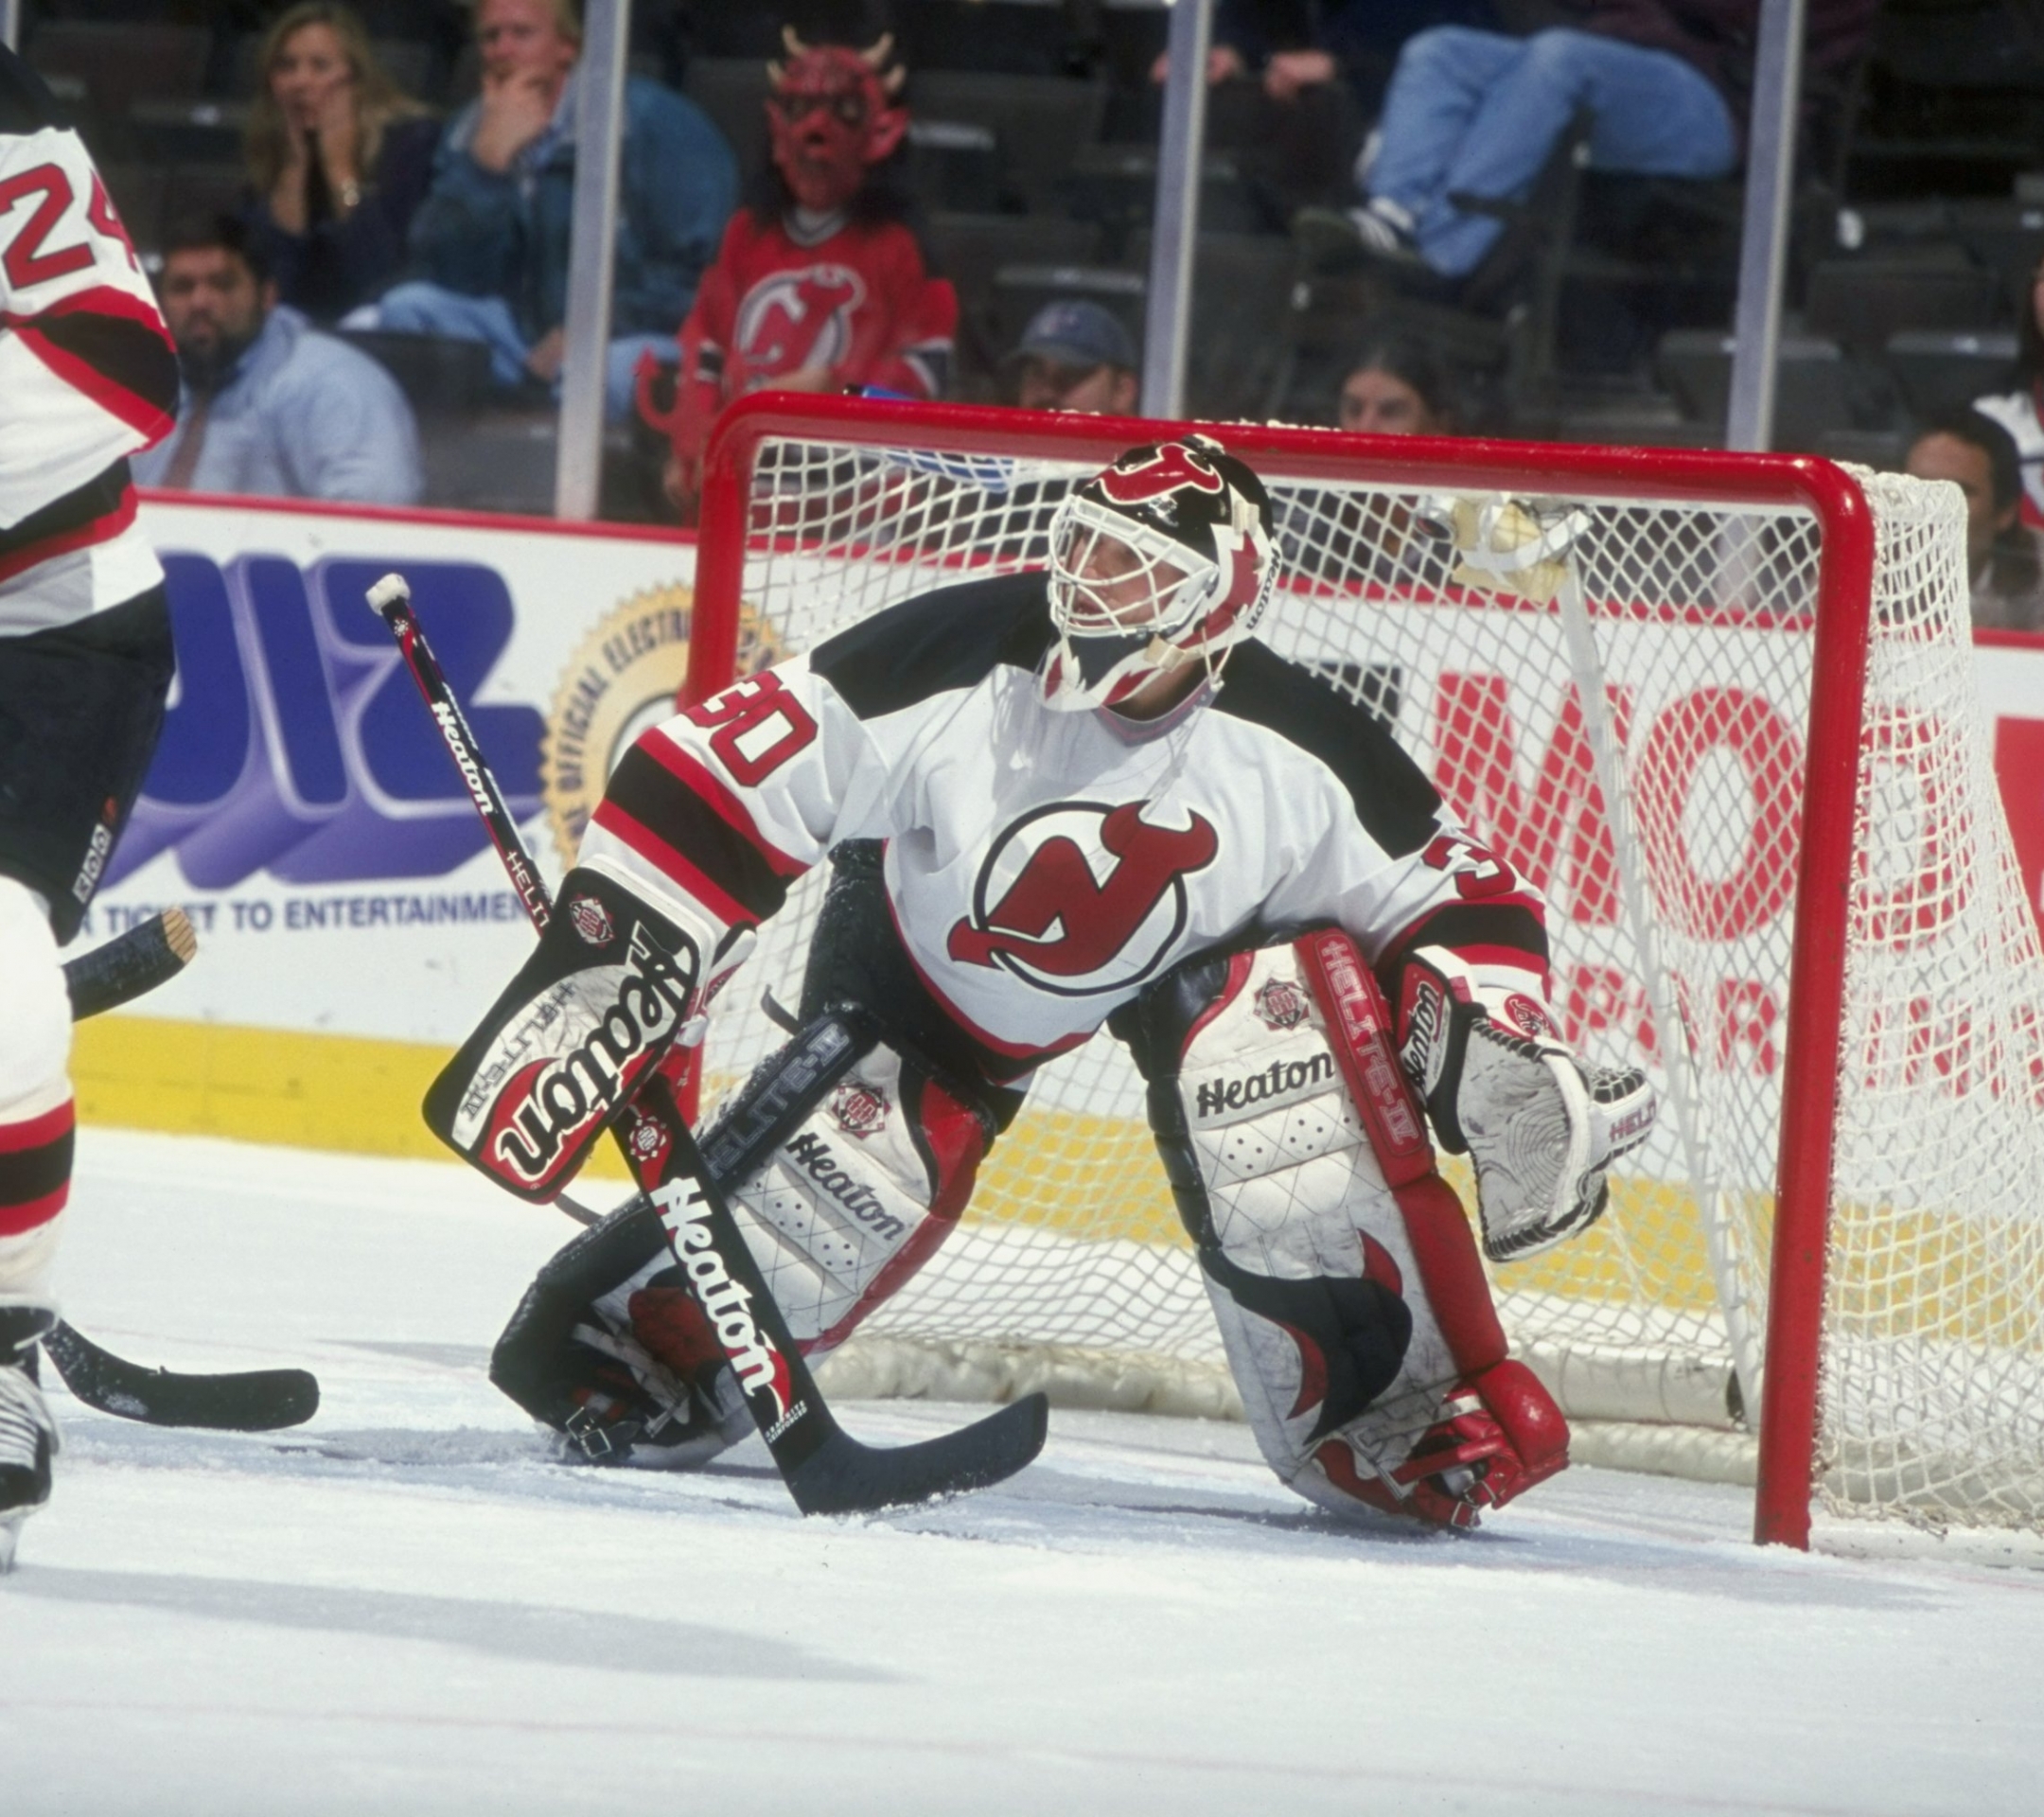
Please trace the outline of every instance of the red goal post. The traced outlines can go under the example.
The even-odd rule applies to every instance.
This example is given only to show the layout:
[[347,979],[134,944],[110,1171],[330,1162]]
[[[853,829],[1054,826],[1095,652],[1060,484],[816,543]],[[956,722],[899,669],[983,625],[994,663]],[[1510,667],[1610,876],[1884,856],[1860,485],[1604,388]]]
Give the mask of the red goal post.
[[[1286,651],[1387,711],[1464,816],[1527,796],[1507,698],[1537,667],[1557,716],[1531,812],[1572,899],[1557,948],[1634,915],[1637,926],[1577,967],[1587,1022],[1615,1040],[1628,1020],[1683,1106],[1680,1138],[1610,1220],[1617,1248],[1581,1280],[1498,1281],[1508,1324],[1552,1375],[1651,1377],[1653,1408],[1680,1398],[1699,1330],[1703,1352],[1731,1354],[1723,1399],[1758,1381],[1756,1539],[1807,1544],[1813,1483],[1847,1513],[1866,1503],[1920,1523],[2035,1524],[2026,1489],[2007,1499],[1914,1413],[1900,1450],[1845,1433],[1839,1377],[1908,1319],[1887,1261],[1841,1262],[1833,1212],[1841,1202],[1912,1203],[1906,1164],[1887,1155],[1839,1179],[1841,1095],[1895,1041],[1879,1010],[1849,1002],[1848,975],[1873,913],[1894,942],[1905,887],[1869,886],[1869,788],[1915,786],[1922,815],[1967,814],[1969,836],[1995,837],[2000,798],[1954,806],[1946,782],[1908,783],[1914,711],[1865,709],[1876,626],[1893,621],[1891,665],[1956,639],[1950,594],[1964,618],[1963,517],[1821,459],[1349,435],[1278,427],[1207,425],[1278,497],[1288,571],[1270,626],[1307,625]],[[766,394],[742,400],[721,417],[706,453],[688,698],[714,693],[749,659],[774,660],[909,591],[1030,560],[1050,501],[1077,474],[1174,427],[1138,420]],[[1435,494],[1581,503],[1590,516],[1577,560],[1583,630],[1573,673],[1547,610],[1476,597],[1414,540],[1413,504]],[[1910,519],[1921,596],[1875,609],[1889,519]],[[1703,1003],[1705,965],[1665,956],[1702,933],[1766,952]],[[999,1252],[972,1285],[995,1344],[1031,1341],[1001,1298]],[[2039,1025],[2018,1003],[1993,1087],[2038,1091],[2019,1037]],[[1873,1324],[1826,1309],[1827,1268],[1882,1304]],[[739,1075],[749,1050],[720,1020],[708,1049],[711,1081]],[[1765,1091],[1715,1099],[1718,1074],[1764,1050]],[[1084,1167],[1052,1160],[1060,1210],[1017,1212],[1015,1229],[1063,1218]],[[1736,867],[1758,852],[1782,901],[1756,902]],[[1975,1345],[1975,1314],[1939,1312],[1937,1344]],[[1949,1359],[1940,1355],[1925,1397],[1951,1425]],[[1077,1086],[1057,1114],[1091,1132],[1096,1086]],[[2036,1302],[2027,1252],[2021,1280],[1965,1291]],[[1732,929],[1709,926],[1711,891],[1737,891]],[[1673,1200],[1687,1199],[1707,1229],[1670,1237]],[[1920,1367],[1884,1348],[1865,1367],[1876,1380]],[[1894,1241],[1905,1273],[1929,1239],[1915,1229]],[[1626,671],[1628,639],[1646,652],[1654,679]],[[1773,680],[1744,674],[1742,655],[1783,664]],[[974,1333],[945,1312],[930,1327],[961,1343]],[[1620,811],[1603,813],[1602,775],[1619,777]],[[1198,1349],[1197,1335],[1140,1341],[1144,1350]],[[1098,1251],[1128,1247],[1125,1228],[1102,1225]],[[1991,858],[1972,886],[1993,894],[2001,877]],[[1777,826],[1750,805],[1771,789]],[[1665,1266],[1644,1260],[1658,1245],[1682,1252]],[[1729,806],[1706,796],[1729,776]]]

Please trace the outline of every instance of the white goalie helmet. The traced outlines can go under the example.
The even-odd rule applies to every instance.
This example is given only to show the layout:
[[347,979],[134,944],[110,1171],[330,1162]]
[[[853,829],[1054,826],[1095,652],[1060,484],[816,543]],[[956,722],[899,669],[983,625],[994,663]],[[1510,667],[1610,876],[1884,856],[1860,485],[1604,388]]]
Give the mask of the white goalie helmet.
[[1219,674],[1223,651],[1251,632],[1266,609],[1276,577],[1271,508],[1265,488],[1251,468],[1206,436],[1189,435],[1179,440],[1135,448],[1074,490],[1056,512],[1050,530],[1049,609],[1058,638],[1039,672],[1044,700],[1052,708],[1077,711],[1119,704],[1158,674],[1188,661],[1202,661],[1209,676]]

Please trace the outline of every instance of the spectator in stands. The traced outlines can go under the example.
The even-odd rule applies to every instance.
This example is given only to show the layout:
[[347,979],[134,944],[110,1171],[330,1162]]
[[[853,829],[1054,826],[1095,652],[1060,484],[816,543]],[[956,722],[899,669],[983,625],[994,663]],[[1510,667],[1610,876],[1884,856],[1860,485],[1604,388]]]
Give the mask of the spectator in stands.
[[[410,251],[416,277],[393,289],[350,325],[480,341],[491,349],[493,377],[507,390],[531,381],[555,386],[562,366],[577,129],[581,29],[572,0],[481,0],[475,17],[482,69],[482,95],[451,121],[440,144],[432,189],[411,225]],[[729,146],[696,104],[646,79],[627,81],[606,396],[609,415],[620,418],[630,409],[634,367],[643,351],[671,358],[675,325],[687,314],[736,200],[736,167]]]
[[2022,483],[2017,444],[2004,427],[1980,411],[1969,409],[1935,418],[1917,437],[1907,455],[1907,470],[1917,478],[1947,480],[1958,485],[1966,499],[1971,616],[1974,627],[2044,631],[2044,532],[2021,520]]
[[951,283],[931,275],[890,170],[909,121],[897,97],[906,79],[887,35],[863,51],[840,45],[806,46],[791,29],[784,35],[789,59],[770,65],[771,162],[746,208],[733,217],[680,332],[675,407],[663,414],[652,399],[646,362],[639,401],[640,414],[672,444],[663,487],[685,514],[696,493],[700,453],[711,423],[721,405],[752,390],[875,390],[925,401],[942,397],[947,381],[959,309]]
[[1455,433],[1455,412],[1448,375],[1432,347],[1412,337],[1384,330],[1366,337],[1342,384],[1338,401],[1338,427],[1354,433],[1442,435]]
[[132,461],[134,477],[142,485],[179,489],[392,504],[414,503],[423,488],[414,418],[396,384],[379,364],[345,343],[312,327],[302,312],[276,302],[275,287],[244,221],[216,214],[180,223],[167,235],[158,285],[163,311],[180,358],[183,396],[177,427],[169,438]]
[[[1506,202],[1524,195],[1579,110],[1589,115],[1589,151],[1597,168],[1640,174],[1712,179],[1733,171],[1740,153],[1761,0],[1568,0],[1568,24],[1518,38],[1451,24],[1412,37],[1398,58],[1364,183],[1366,204],[1340,214],[1304,210],[1295,227],[1311,240],[1345,240],[1378,257],[1441,278],[1463,278],[1479,265],[1504,227],[1498,215],[1459,205],[1457,196]],[[1808,0],[1805,76],[1822,85],[1859,56],[1878,0]]]
[[1015,402],[1022,408],[1124,415],[1134,414],[1138,400],[1137,357],[1133,339],[1119,319],[1101,304],[1084,299],[1060,299],[1038,309],[1004,362],[1012,377]]
[[[1351,190],[1353,163],[1364,122],[1377,116],[1396,54],[1416,31],[1447,24],[1496,29],[1493,0],[1218,0],[1207,68],[1208,84],[1254,83],[1257,94],[1237,155],[1253,188],[1276,213],[1280,226],[1301,206],[1342,202]],[[1152,79],[1161,84],[1169,76],[1167,53],[1153,64]]]
[[2019,330],[2018,361],[2014,387],[2007,393],[1975,398],[1974,408],[2000,425],[2013,439],[2018,454],[2022,495],[2022,516],[2030,523],[2044,525],[2044,415],[2039,413],[2044,401],[2044,261],[2040,261],[2033,274],[2029,304]]
[[405,256],[407,229],[430,186],[439,127],[418,103],[401,92],[377,60],[360,18],[348,7],[326,0],[306,0],[287,10],[268,32],[259,54],[260,84],[246,129],[246,157],[252,190],[246,217],[282,300],[318,322],[332,322],[377,296],[397,275]]

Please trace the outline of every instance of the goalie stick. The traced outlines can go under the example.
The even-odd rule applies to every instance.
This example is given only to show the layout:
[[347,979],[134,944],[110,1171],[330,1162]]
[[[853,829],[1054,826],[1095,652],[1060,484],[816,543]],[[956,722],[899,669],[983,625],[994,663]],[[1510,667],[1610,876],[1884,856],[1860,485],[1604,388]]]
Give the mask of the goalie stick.
[[[97,1411],[157,1425],[264,1432],[302,1424],[318,1409],[320,1390],[315,1377],[302,1368],[280,1368],[211,1373],[185,1373],[147,1367],[111,1353],[60,1318],[41,1340],[43,1349],[72,1395]],[[172,908],[63,964],[75,1022],[137,998],[177,974],[197,953],[196,934],[183,909]]]
[[[615,1132],[628,1165],[657,1207],[677,1261],[745,1392],[747,1404],[797,1506],[804,1514],[865,1512],[990,1486],[1026,1467],[1040,1452],[1048,1430],[1048,1400],[1032,1392],[963,1429],[917,1444],[888,1448],[863,1446],[837,1424],[766,1283],[665,1078],[656,1071],[635,1095]],[[414,613],[405,579],[393,573],[367,591],[368,604],[385,620],[535,926],[546,927],[553,906],[498,785]]]

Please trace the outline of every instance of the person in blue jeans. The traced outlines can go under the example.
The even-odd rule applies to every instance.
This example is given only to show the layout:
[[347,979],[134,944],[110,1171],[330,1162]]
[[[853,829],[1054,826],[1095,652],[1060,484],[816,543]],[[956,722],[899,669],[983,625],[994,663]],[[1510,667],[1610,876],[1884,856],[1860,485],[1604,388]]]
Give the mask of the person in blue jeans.
[[[1742,153],[1760,0],[1577,0],[1559,9],[1564,22],[1522,38],[1450,25],[1410,38],[1399,56],[1364,176],[1366,203],[1348,212],[1348,226],[1372,254],[1418,262],[1443,277],[1460,277],[1475,270],[1504,228],[1499,217],[1457,206],[1456,195],[1502,201],[1523,198],[1579,109],[1588,114],[1590,163],[1596,168],[1646,175],[1713,179],[1732,172]],[[1818,83],[1836,76],[1858,56],[1878,0],[1809,0],[1805,70]]]
[[[346,326],[480,341],[490,348],[492,376],[502,387],[557,383],[562,361],[576,148],[581,32],[571,0],[482,0],[475,19],[483,79],[480,97],[455,117],[443,136],[431,190],[410,225],[410,277],[346,319]],[[649,79],[634,78],[626,85],[610,331],[606,368],[607,412],[617,419],[630,410],[634,368],[643,351],[672,362],[675,326],[686,316],[738,198],[736,161],[723,136],[693,102]]]

